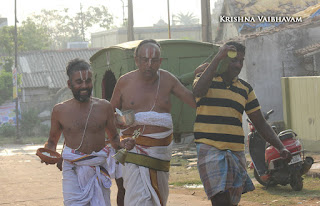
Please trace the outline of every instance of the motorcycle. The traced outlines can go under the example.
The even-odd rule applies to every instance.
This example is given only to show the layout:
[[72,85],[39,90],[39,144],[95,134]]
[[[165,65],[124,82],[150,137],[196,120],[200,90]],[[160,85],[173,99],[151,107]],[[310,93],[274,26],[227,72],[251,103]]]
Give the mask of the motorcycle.
[[[277,136],[282,142],[285,147],[291,152],[292,156],[292,160],[288,163],[280,157],[279,151],[268,143],[259,135],[251,121],[247,119],[250,132],[248,135],[247,145],[248,144],[249,151],[252,161],[249,167],[254,170],[254,177],[259,183],[267,188],[279,184],[284,186],[290,184],[293,190],[298,191],[302,190],[303,186],[303,179],[302,175],[306,174],[311,167],[314,161],[312,157],[305,157],[304,152],[302,145],[295,132],[290,129],[280,132]],[[275,111],[271,110],[264,115],[265,119],[268,120],[270,115]],[[272,127],[277,135],[277,129],[274,125]]]

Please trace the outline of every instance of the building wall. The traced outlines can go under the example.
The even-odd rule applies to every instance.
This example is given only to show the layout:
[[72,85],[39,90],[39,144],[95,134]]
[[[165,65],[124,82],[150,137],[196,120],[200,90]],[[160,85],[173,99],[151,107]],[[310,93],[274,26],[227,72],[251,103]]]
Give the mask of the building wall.
[[[95,33],[91,34],[91,39],[92,47],[96,48],[99,47],[108,47],[125,42],[127,42],[127,30],[123,28]],[[201,41],[202,36],[201,35],[201,25],[194,25],[190,26],[177,26],[171,27],[171,39],[186,39],[190,40]],[[161,27],[142,27],[134,28],[134,36],[135,40],[139,40],[151,38],[154,39],[169,39],[168,27],[163,26]]]
[[246,39],[245,43],[246,47],[245,66],[245,74],[244,78],[252,85],[262,106],[262,111],[266,112],[271,109],[276,110],[270,117],[270,121],[283,121],[283,113],[281,85],[281,77],[306,76],[311,73],[304,67],[303,57],[295,55],[294,51],[308,46],[320,41],[320,26],[314,25],[316,26],[308,26],[283,30],[269,34],[258,36],[254,38]]
[[53,96],[57,91],[57,89],[53,89],[49,90],[48,88],[41,87],[39,88],[26,88],[22,89],[22,94],[19,100],[20,100],[21,112],[31,109],[35,109],[41,112],[45,110],[49,110],[50,111],[52,110],[53,102]]

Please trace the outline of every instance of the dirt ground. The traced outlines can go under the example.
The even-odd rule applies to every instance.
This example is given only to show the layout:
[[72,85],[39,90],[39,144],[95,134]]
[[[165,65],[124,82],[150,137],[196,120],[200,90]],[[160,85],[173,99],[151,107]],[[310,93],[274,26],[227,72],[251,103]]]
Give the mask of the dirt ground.
[[[63,205],[62,188],[61,180],[62,178],[62,173],[53,165],[49,165],[41,164],[39,158],[34,154],[39,145],[25,147],[11,146],[13,147],[0,148],[0,206],[41,206],[46,205],[55,206],[59,206]],[[170,187],[170,194],[167,206],[185,206],[192,205],[211,206],[210,201],[208,201],[204,192],[203,189],[188,189],[180,187]],[[117,189],[114,183],[111,189],[111,201],[112,205],[116,205],[116,193]],[[253,202],[245,201],[241,201],[239,205],[260,205]],[[315,200],[314,205],[320,205],[319,200]]]
[[[62,173],[53,165],[49,165],[41,164],[39,158],[35,155],[35,151],[40,146],[32,146],[21,149],[16,146],[10,147],[12,148],[0,149],[0,206],[41,206],[45,205],[54,206],[59,206],[63,205],[62,188]],[[212,205],[206,198],[204,191],[201,189],[193,189],[193,190],[181,188],[170,187],[170,194],[167,206],[199,205],[206,206]],[[114,183],[111,189],[111,204],[116,206],[116,184]]]

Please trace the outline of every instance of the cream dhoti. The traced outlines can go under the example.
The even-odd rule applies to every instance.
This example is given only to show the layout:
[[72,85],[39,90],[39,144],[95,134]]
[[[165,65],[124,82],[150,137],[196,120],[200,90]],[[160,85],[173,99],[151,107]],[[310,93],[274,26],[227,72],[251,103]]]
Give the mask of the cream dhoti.
[[111,177],[114,177],[115,173],[115,160],[111,157],[114,153],[108,145],[98,152],[94,152],[88,155],[65,146],[62,156],[64,160],[63,165],[63,190],[64,204],[68,206],[110,206],[110,197]]
[[128,152],[125,165],[123,168],[123,172],[124,186],[126,190],[125,199],[125,206],[155,206],[166,205],[169,193],[168,181],[169,175],[169,171],[172,149],[172,119],[170,113],[159,113],[151,111],[147,112],[141,112],[136,114],[136,125],[151,125],[160,126],[168,128],[168,131],[160,133],[144,134],[136,139],[136,146]]

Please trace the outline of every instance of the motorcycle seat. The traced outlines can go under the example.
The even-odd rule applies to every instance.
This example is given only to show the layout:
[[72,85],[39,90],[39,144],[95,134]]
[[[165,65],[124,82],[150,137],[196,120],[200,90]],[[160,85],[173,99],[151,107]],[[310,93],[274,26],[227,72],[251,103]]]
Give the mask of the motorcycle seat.
[[287,130],[280,132],[278,135],[279,139],[283,141],[283,140],[291,138],[293,138],[297,135],[291,130]]

